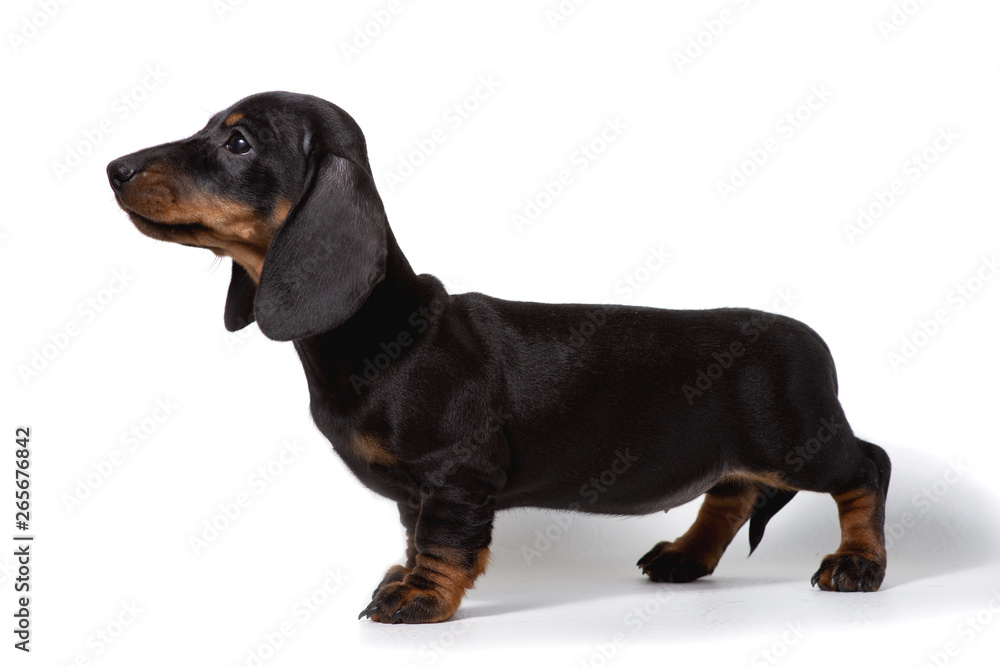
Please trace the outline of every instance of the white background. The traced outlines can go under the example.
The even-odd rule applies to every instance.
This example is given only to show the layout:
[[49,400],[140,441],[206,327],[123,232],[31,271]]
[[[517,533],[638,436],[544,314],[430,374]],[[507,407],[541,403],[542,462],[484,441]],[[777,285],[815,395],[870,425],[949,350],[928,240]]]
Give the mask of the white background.
[[[265,665],[376,664],[644,664],[651,659],[734,664],[986,664],[1000,640],[998,542],[997,333],[1000,290],[989,263],[1000,248],[996,200],[1000,6],[993,2],[844,1],[586,2],[555,23],[552,2],[402,2],[385,26],[389,1],[341,3],[188,0],[166,4],[10,0],[3,16],[4,211],[0,218],[0,305],[5,318],[0,379],[5,479],[10,479],[15,426],[33,427],[33,652],[12,650],[12,547],[1,548],[3,664],[178,664]],[[808,578],[839,538],[833,501],[804,493],[771,522],[761,548],[747,561],[744,529],[710,579],[676,588],[646,583],[633,564],[652,544],[685,531],[696,505],[641,519],[595,518],[516,510],[497,518],[493,565],[450,624],[393,628],[355,619],[385,568],[403,553],[395,507],[354,480],[309,420],[306,385],[291,345],[266,341],[255,327],[234,338],[221,325],[230,262],[141,236],[114,203],[103,169],[116,156],[195,133],[216,112],[248,94],[273,88],[316,94],[343,106],[361,124],[392,227],[415,270],[439,275],[451,288],[522,300],[630,303],[673,308],[739,305],[786,312],[819,330],[835,353],[844,407],[857,434],[884,446],[893,458],[888,577],[880,594],[839,595],[810,589]],[[250,504],[197,555],[190,542],[242,494]],[[579,147],[595,141],[609,120],[624,128],[581,169]],[[844,227],[857,222],[859,206],[880,213],[852,242]],[[520,231],[511,218],[531,201],[545,205]],[[573,180],[553,201],[543,187],[565,169]],[[735,171],[751,174],[724,200],[718,189]],[[421,163],[400,185],[389,182],[402,160]],[[13,502],[4,490],[2,534],[13,533]],[[414,154],[438,127],[446,138],[428,155]],[[284,624],[293,631],[274,652],[265,644]],[[365,29],[374,34],[355,54],[344,53]],[[645,282],[632,293],[622,287],[626,275]],[[288,440],[299,451],[275,464]],[[301,598],[319,600],[306,618]],[[454,104],[469,110],[458,124]]]

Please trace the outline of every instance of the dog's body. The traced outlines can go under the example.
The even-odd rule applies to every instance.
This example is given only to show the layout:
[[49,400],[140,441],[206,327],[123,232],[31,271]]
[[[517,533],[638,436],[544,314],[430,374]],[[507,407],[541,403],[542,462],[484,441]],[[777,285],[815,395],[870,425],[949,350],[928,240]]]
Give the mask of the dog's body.
[[812,582],[827,590],[877,590],[885,574],[884,505],[891,465],[883,449],[854,437],[839,404],[833,360],[819,335],[795,320],[752,310],[674,311],[622,306],[556,305],[505,301],[479,294],[448,295],[433,276],[415,274],[395,242],[371,177],[363,135],[346,112],[315,97],[269,92],[241,100],[188,140],[141,151],[112,162],[107,171],[119,202],[143,233],[234,257],[233,275],[227,300],[225,325],[233,331],[256,319],[266,336],[293,341],[305,368],[314,420],[360,481],[397,503],[408,537],[406,565],[392,567],[362,614],[379,621],[425,622],[449,619],[486,564],[494,513],[500,509],[528,506],[634,516],[668,509],[708,493],[695,525],[674,543],[660,542],[638,564],[655,581],[689,581],[712,572],[737,530],[749,520],[751,548],[758,543],[768,520],[800,489],[831,493],[839,505],[843,538],[839,549],[823,561]]

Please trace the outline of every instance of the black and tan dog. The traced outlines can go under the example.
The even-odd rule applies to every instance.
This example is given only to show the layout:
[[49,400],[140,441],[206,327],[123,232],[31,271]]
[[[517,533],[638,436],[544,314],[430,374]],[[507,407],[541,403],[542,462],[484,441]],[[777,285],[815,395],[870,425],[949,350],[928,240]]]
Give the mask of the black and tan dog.
[[109,163],[107,173],[118,202],[141,232],[154,238],[204,248],[234,260],[225,313],[226,328],[237,331],[255,320],[268,338],[293,341],[305,369],[315,423],[363,484],[397,503],[408,538],[405,564],[390,568],[361,615],[382,622],[434,622],[449,619],[487,564],[495,512],[525,506],[625,515],[659,512],[707,494],[693,526],[675,542],[659,542],[638,562],[653,581],[687,582],[711,573],[738,529],[749,520],[751,549],[760,541],[766,522],[800,490],[830,493],[838,504],[843,539],[837,551],[824,559],[811,581],[826,591],[878,590],[885,574],[884,512],[891,463],[883,450],[854,436],[838,402],[834,365],[827,346],[809,327],[788,318],[745,309],[675,311],[623,306],[557,305],[505,301],[476,293],[448,295],[435,277],[415,274],[394,239],[372,177],[364,136],[352,118],[334,104],[306,95],[272,92],[250,96],[212,118],[204,129],[187,139],[140,151]]

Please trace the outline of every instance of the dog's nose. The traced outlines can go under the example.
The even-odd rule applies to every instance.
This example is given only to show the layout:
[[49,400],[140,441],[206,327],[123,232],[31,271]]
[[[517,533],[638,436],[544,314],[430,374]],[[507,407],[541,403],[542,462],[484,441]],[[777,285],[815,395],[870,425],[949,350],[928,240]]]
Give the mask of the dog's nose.
[[120,192],[124,185],[134,176],[136,172],[134,168],[122,159],[117,159],[108,164],[107,169],[107,173],[111,187],[116,192]]

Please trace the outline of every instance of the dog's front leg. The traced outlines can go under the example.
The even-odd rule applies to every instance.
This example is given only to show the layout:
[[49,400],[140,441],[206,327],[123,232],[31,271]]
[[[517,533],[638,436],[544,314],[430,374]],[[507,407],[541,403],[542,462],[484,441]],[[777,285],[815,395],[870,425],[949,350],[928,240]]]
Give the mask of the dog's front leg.
[[[425,623],[445,621],[454,615],[465,593],[486,569],[494,514],[494,497],[446,486],[424,491],[420,500],[413,543],[415,547],[411,568],[397,566],[389,571],[370,603],[359,616],[386,623]],[[410,564],[410,549],[406,564]]]
[[406,532],[406,543],[405,564],[397,564],[390,567],[381,581],[372,594],[373,600],[382,588],[388,584],[402,581],[404,577],[412,571],[416,565],[417,550],[415,544],[416,521],[419,515],[419,501],[398,502],[399,518]]

